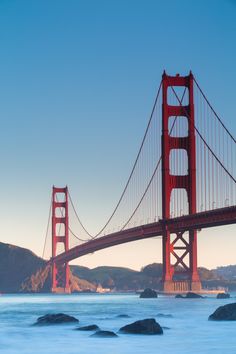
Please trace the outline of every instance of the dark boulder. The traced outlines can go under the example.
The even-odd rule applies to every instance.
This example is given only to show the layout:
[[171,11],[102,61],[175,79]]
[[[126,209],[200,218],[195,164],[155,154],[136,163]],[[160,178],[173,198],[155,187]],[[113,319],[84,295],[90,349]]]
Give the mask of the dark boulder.
[[33,325],[52,325],[57,324],[70,323],[79,322],[79,320],[72,316],[67,315],[62,313],[57,313],[59,314],[47,314],[38,318],[36,323]]
[[81,327],[76,328],[76,330],[83,331],[93,331],[97,330],[95,331],[99,330],[99,327],[97,325],[93,324],[94,325],[89,325]]
[[216,297],[218,299],[225,299],[230,298],[230,294],[228,293],[218,293]]
[[140,298],[156,298],[158,297],[157,292],[149,288],[147,288],[140,294]]
[[117,334],[111,331],[97,330],[99,331],[97,331],[89,337],[100,337],[105,338],[118,337]]
[[178,294],[174,297],[177,298],[189,299],[193,298],[192,299],[198,298],[202,298],[204,297],[196,293],[192,292],[187,292],[185,296],[180,294]]
[[214,313],[210,315],[208,319],[210,320],[223,321],[235,321],[236,319],[236,303],[231,303],[220,307],[216,309]]
[[204,297],[196,293],[192,292],[188,292],[186,295],[186,298],[202,298]]
[[140,320],[133,323],[127,325],[121,328],[120,327],[120,332],[128,333],[133,334],[145,334],[150,335],[163,334],[163,331],[161,326],[157,323],[155,319],[143,319],[145,320]]

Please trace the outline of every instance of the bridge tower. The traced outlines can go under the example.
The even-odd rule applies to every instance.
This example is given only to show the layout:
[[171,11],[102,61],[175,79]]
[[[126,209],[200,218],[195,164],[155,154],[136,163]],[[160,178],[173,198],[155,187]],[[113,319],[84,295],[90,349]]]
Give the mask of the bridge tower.
[[[68,188],[58,188],[53,186],[52,197],[52,259],[57,255],[57,248],[58,244],[62,244],[64,251],[68,251],[69,247],[69,228],[68,205]],[[57,293],[70,293],[69,278],[69,263],[57,263],[52,260],[52,292]],[[59,199],[59,193],[63,197]]]
[[[187,193],[189,214],[196,213],[196,152],[194,114],[193,77],[192,73],[185,77],[177,75],[175,76],[168,76],[164,71],[163,75],[162,88],[163,99],[162,106],[162,209],[163,221],[170,218],[170,210],[171,194],[172,190],[178,188],[185,189]],[[202,290],[197,268],[197,230],[185,230],[181,232],[177,232],[171,235],[164,221],[163,240],[163,288],[164,292],[184,291],[197,291]],[[183,149],[187,151],[188,170],[186,175],[175,175],[170,173],[170,153],[172,149]],[[188,135],[185,137],[171,136],[169,132],[169,117],[176,117],[182,119],[178,117],[186,117],[188,122]],[[185,87],[188,92],[189,100],[188,105],[183,106],[180,103],[175,106],[168,105],[168,94],[172,87]],[[177,280],[175,276],[181,277],[182,280]],[[171,264],[171,258],[174,258],[174,264]]]

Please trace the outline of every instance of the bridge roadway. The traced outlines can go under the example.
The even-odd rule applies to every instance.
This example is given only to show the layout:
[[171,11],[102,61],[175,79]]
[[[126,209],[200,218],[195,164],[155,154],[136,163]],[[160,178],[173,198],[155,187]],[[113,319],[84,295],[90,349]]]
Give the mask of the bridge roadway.
[[164,220],[124,230],[106,235],[86,242],[56,256],[54,259],[57,263],[65,263],[90,253],[110,247],[130,242],[162,235],[165,227],[172,233],[193,229],[197,230],[212,227],[236,223],[236,206],[232,207],[226,207],[184,216]]

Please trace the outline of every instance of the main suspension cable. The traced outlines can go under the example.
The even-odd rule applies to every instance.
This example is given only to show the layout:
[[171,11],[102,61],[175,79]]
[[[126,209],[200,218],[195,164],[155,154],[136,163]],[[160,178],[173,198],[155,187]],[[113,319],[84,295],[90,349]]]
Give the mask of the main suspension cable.
[[89,240],[83,239],[82,239],[72,231],[72,230],[69,226],[69,230],[73,236],[77,239],[82,242],[86,242]]
[[230,132],[225,125],[222,120],[216,112],[212,106],[204,93],[196,80],[194,76],[193,79],[195,83],[205,100],[214,114],[217,119],[228,134],[234,142],[235,143],[236,143],[236,139],[234,137]]
[[[148,123],[139,150],[128,179],[126,184],[120,197],[116,206],[107,221],[97,234],[93,235],[91,235],[84,226],[80,219],[78,218],[79,223],[87,234],[89,236],[93,239],[97,238],[105,229],[112,219],[121,203],[129,185],[132,177],[134,173],[136,167],[141,153],[150,127],[154,114],[156,105],[159,97],[162,85],[162,80],[161,80],[155,99],[154,103]],[[76,211],[76,216],[78,217],[78,215]]]
[[124,229],[128,224],[132,218],[135,214],[142,202],[147,193],[150,186],[155,176],[159,166],[162,159],[161,157],[160,157],[156,166],[149,182],[140,200],[138,204],[131,215],[127,221],[123,226],[120,231],[124,230]]
[[[73,210],[80,225],[85,232],[89,237],[93,238],[93,235],[90,234],[85,227],[82,222],[78,215],[77,211],[76,210],[73,202],[69,191],[68,190],[69,199],[71,203]],[[76,237],[79,239],[78,237],[74,235]],[[72,230],[71,232],[73,233]]]

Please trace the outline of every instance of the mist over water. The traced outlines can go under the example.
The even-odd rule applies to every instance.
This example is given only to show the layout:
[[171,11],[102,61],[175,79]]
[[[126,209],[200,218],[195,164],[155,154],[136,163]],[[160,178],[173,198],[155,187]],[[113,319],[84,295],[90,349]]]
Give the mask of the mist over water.
[[[76,353],[85,354],[102,353],[107,354],[146,353],[150,354],[163,353],[167,354],[178,353],[185,354],[202,353],[235,354],[236,342],[236,322],[218,322],[208,321],[208,317],[217,307],[230,302],[235,302],[235,298],[218,300],[214,297],[203,299],[176,299],[172,297],[160,296],[156,299],[139,299],[138,295],[132,294],[84,294],[82,295],[1,295],[0,300],[0,317],[1,321],[0,332],[0,347],[2,353],[11,354],[21,353],[28,354],[34,353],[39,354],[48,354],[61,353],[72,354]],[[120,327],[136,320],[145,318],[154,318],[163,326],[171,328],[164,330],[164,335],[156,335],[152,336],[119,334],[118,338],[90,338],[91,332],[74,331],[74,328],[85,325],[96,324],[102,329],[117,332]],[[74,316],[80,320],[79,324],[59,325],[39,327],[32,325],[39,316],[49,313],[57,313],[62,312]],[[131,318],[120,318],[116,316],[125,314]],[[162,316],[158,314],[174,316]]]

